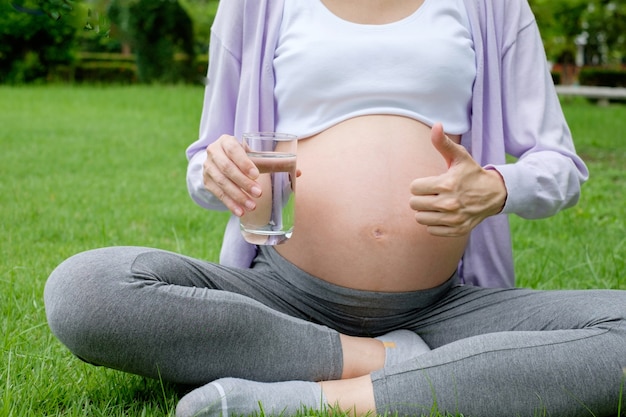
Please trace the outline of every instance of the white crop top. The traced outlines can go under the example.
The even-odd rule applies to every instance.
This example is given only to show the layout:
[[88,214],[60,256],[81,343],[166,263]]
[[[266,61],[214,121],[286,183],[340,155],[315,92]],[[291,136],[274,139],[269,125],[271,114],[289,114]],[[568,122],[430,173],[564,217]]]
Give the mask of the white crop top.
[[390,24],[368,25],[353,23],[342,19],[334,14],[319,0],[285,0],[284,14],[274,60],[276,103],[277,107],[276,130],[296,134],[304,138],[320,132],[346,119],[369,114],[390,114],[411,117],[430,126],[441,121],[448,134],[463,134],[469,130],[471,94],[476,72],[475,55],[466,12],[462,0],[425,0],[421,7],[410,16]]

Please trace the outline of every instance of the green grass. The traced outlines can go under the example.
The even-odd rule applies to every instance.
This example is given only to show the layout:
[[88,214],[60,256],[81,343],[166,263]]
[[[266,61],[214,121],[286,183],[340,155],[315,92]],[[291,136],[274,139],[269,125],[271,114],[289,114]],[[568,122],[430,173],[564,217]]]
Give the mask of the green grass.
[[514,247],[518,285],[544,289],[555,288],[626,288],[626,176],[626,106],[598,107],[579,100],[564,101],[564,110],[574,136],[577,150],[586,162],[590,171],[590,180],[583,187],[581,199],[576,206],[548,219],[528,221],[515,216],[511,217],[514,239]]
[[[44,283],[51,270],[66,257],[83,250],[108,245],[139,245],[154,246],[216,261],[225,215],[206,212],[193,204],[186,193],[184,148],[196,137],[203,92],[199,87],[0,87],[0,309],[2,316],[0,332],[0,416],[172,416],[177,396],[173,386],[81,363],[56,341],[47,328],[42,297]],[[588,162],[593,179],[586,185],[579,205],[548,220],[530,221],[512,218],[519,284],[537,288],[625,288],[626,180],[623,175],[626,164],[626,105],[601,108],[576,100],[564,104],[579,150]]]

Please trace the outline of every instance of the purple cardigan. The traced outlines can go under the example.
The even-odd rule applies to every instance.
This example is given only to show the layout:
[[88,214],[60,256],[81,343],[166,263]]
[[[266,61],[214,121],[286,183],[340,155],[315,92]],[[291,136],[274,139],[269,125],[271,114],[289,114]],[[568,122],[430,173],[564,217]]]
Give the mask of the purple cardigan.
[[[488,218],[473,230],[458,271],[464,283],[488,287],[512,287],[515,283],[511,240],[507,214],[514,213],[525,218],[541,218],[550,216],[578,202],[581,184],[588,178],[587,168],[575,152],[570,132],[563,115],[546,62],[544,49],[534,17],[526,0],[465,0],[471,27],[477,59],[477,78],[473,89],[471,129],[462,139],[462,143],[482,166],[498,170],[505,181],[508,197],[502,214]],[[226,210],[225,206],[203,187],[202,164],[206,158],[205,147],[225,133],[240,138],[245,131],[273,131],[275,117],[273,59],[282,13],[283,0],[228,0],[221,2],[213,27],[209,54],[210,62],[199,137],[186,151],[189,162],[187,180],[190,195],[200,206],[212,210]],[[240,235],[237,217],[231,216],[226,228],[220,259],[221,264],[248,268],[256,252],[256,247],[246,243]],[[516,162],[507,164],[505,154],[517,157]]]

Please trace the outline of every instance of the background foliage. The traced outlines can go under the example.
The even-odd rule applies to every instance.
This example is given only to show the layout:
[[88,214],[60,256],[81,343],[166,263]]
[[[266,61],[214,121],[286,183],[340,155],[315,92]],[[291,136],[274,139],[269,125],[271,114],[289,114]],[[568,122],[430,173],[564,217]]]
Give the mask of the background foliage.
[[[0,0],[0,83],[16,84],[53,78],[60,73],[66,78],[73,79],[76,65],[82,64],[84,53],[133,53],[139,80],[145,82],[197,82],[197,67],[193,64],[197,57],[205,56],[208,49],[210,28],[218,5],[217,0]],[[98,67],[100,73],[109,65],[105,64]]]
[[[83,53],[105,52],[110,53],[133,52],[136,59],[137,78],[144,82],[188,82],[197,80],[197,68],[193,64],[194,59],[206,55],[210,29],[219,0],[0,0],[0,82],[18,83],[49,78],[55,74],[55,67],[81,64]],[[585,65],[618,67],[626,64],[626,2],[622,0],[529,0],[539,24],[548,56],[552,62],[573,66],[577,62]],[[104,73],[108,64],[98,66],[99,72]],[[67,78],[74,78],[73,71]]]
[[[111,21],[118,29],[122,37],[127,40],[135,51],[139,80],[143,82],[151,82],[158,81],[163,82],[192,81],[194,76],[193,65],[195,55],[193,25],[192,19],[178,1],[164,0],[113,0],[108,8],[108,15]],[[183,59],[175,60],[177,54],[181,55]]]
[[622,63],[626,56],[626,3],[622,0],[529,0],[538,22],[549,58],[554,61],[561,61],[565,59],[573,60],[577,52],[577,43],[582,42],[586,44],[584,54],[585,64],[604,65]]
[[67,64],[73,60],[75,49],[77,45],[77,14],[67,13],[64,17],[64,22],[60,23],[52,17],[58,16],[57,11],[30,5],[22,1],[13,3],[20,11],[6,0],[0,0],[0,82],[19,83],[45,78],[50,67],[58,65]]

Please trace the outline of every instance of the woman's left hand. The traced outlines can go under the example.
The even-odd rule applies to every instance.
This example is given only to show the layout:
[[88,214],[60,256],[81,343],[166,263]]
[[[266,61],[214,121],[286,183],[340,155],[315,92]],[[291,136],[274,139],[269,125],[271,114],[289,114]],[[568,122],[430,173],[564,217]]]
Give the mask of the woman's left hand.
[[441,124],[435,124],[432,129],[431,139],[434,146],[443,157],[447,164],[449,170],[441,175],[416,179],[411,183],[411,192],[410,207],[416,211],[415,217],[417,222],[427,227],[429,233],[436,236],[453,237],[465,236],[484,219],[501,211],[506,201],[507,193],[504,181],[497,171],[483,169],[471,156],[463,146],[455,143],[445,135]]

